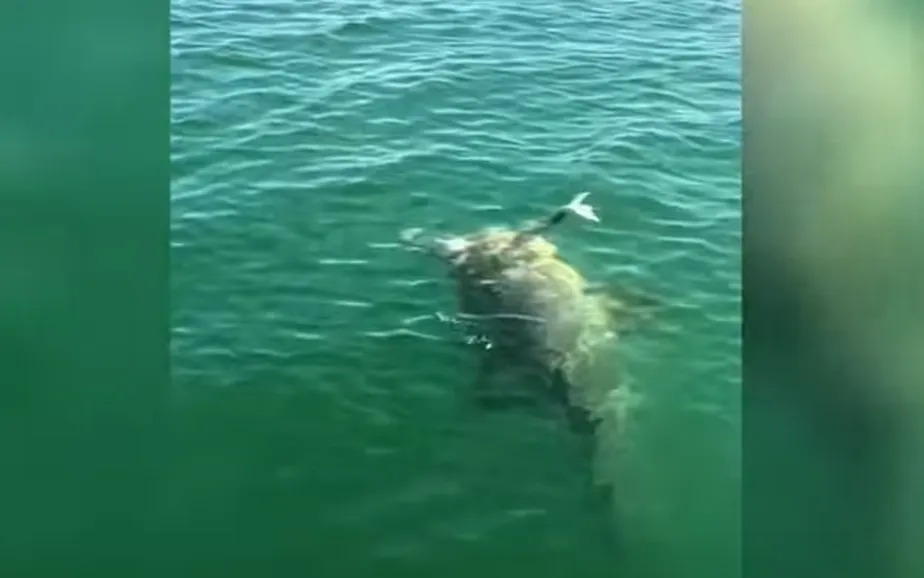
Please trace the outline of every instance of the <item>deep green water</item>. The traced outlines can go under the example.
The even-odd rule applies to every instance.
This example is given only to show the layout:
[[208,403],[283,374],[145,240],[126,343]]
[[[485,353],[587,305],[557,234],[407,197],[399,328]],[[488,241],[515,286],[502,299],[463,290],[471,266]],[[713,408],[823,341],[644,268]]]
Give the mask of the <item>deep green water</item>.
[[[160,528],[175,536],[183,557],[165,564],[196,562],[217,575],[267,576],[285,568],[304,576],[471,576],[515,569],[528,576],[734,576],[740,574],[740,184],[739,6],[730,0],[538,2],[483,0],[474,3],[178,0],[173,5],[172,345],[177,459],[159,515]],[[554,235],[561,251],[594,281],[628,284],[656,294],[672,305],[653,328],[625,340],[619,353],[626,379],[643,398],[624,436],[591,462],[563,422],[526,410],[478,412],[462,400],[476,366],[476,356],[435,313],[452,311],[451,289],[436,264],[396,248],[397,232],[408,226],[459,232],[538,216],[586,189],[602,218],[601,225],[569,224]],[[593,493],[590,480],[602,470],[615,481],[612,507]]]

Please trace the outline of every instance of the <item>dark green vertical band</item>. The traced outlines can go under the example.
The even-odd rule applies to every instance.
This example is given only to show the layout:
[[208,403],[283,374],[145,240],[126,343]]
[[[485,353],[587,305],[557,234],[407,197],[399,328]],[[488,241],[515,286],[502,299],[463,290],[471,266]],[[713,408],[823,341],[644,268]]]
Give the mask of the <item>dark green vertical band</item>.
[[144,556],[146,512],[154,506],[165,395],[169,371],[168,335],[169,195],[169,2],[162,0],[126,3],[90,2],[6,2],[0,8],[0,261],[0,539],[1,573],[8,576],[99,576],[107,569],[133,576]]

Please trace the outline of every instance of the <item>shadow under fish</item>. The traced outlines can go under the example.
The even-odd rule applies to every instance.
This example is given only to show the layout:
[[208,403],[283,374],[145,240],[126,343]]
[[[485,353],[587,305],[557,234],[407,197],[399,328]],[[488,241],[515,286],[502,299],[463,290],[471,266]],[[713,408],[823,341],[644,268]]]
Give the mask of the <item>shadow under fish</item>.
[[458,309],[457,320],[484,345],[481,367],[472,391],[474,402],[492,408],[542,404],[543,399],[554,399],[564,408],[572,428],[583,433],[589,433],[596,429],[601,419],[599,410],[611,392],[591,385],[600,378],[593,375],[595,362],[608,353],[619,336],[634,325],[654,302],[647,297],[617,291],[615,287],[594,289],[578,271],[561,258],[556,247],[542,235],[573,215],[595,222],[600,222],[592,207],[584,202],[589,193],[582,193],[546,218],[518,229],[490,228],[467,235],[424,238],[420,229],[404,230],[401,238],[408,245],[436,257],[448,267],[450,276],[454,280]]

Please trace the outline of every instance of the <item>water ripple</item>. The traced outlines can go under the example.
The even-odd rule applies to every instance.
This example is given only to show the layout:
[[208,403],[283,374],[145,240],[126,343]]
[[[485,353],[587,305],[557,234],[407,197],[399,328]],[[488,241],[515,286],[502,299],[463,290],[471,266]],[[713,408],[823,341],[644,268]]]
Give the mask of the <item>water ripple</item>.
[[[177,387],[298,392],[323,410],[303,421],[347,433],[338,441],[356,465],[341,473],[291,466],[294,479],[340,488],[336,475],[384,475],[419,444],[432,443],[441,459],[478,459],[494,447],[515,465],[492,482],[511,491],[505,502],[469,498],[484,507],[473,514],[455,510],[364,544],[372,551],[420,555],[424,544],[482,541],[531,524],[549,524],[548,551],[558,553],[581,532],[538,496],[569,483],[542,477],[577,468],[550,463],[561,433],[509,415],[453,437],[442,429],[459,417],[455,388],[469,385],[469,358],[457,347],[458,335],[438,315],[453,312],[452,291],[441,264],[399,246],[398,232],[412,225],[446,233],[521,222],[554,208],[577,190],[589,190],[604,222],[594,226],[570,223],[554,234],[561,252],[598,284],[643,287],[669,304],[653,338],[625,344],[632,383],[640,384],[656,410],[641,415],[683,415],[689,422],[667,434],[639,435],[639,444],[650,443],[644,464],[668,470],[691,438],[703,464],[728,448],[735,423],[740,351],[740,5],[728,0],[685,0],[678,2],[536,2],[527,10],[512,0],[454,4],[433,1],[321,0],[307,4],[290,0],[178,0],[172,4],[172,353]],[[355,529],[384,518],[445,507],[466,495],[461,480],[444,476],[415,477],[409,466],[380,491],[363,481],[370,497],[351,508],[338,501],[329,517]],[[326,456],[330,448],[318,441],[304,452]],[[685,497],[657,497],[682,510]],[[550,465],[542,476],[528,468]]]

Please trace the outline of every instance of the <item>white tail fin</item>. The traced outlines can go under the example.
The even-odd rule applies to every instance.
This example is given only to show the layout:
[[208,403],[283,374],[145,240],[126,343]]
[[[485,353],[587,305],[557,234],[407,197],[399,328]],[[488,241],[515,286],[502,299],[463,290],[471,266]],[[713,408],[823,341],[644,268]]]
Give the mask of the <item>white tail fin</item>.
[[582,218],[595,222],[600,222],[600,220],[596,214],[592,206],[584,202],[585,200],[590,194],[589,192],[582,192],[575,196],[565,207],[565,209]]

